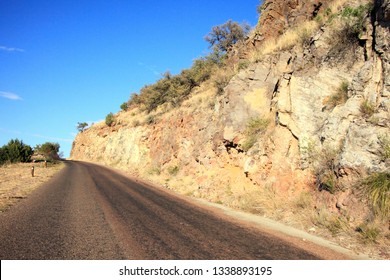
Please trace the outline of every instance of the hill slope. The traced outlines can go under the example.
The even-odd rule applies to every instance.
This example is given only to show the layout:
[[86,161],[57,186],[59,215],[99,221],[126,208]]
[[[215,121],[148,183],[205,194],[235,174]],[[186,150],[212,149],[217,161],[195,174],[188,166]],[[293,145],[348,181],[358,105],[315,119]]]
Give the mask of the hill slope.
[[[71,153],[73,159],[98,162],[118,167],[183,194],[206,199],[213,202],[274,218],[318,234],[333,238],[346,247],[367,251],[377,258],[390,258],[387,249],[389,245],[388,211],[389,207],[388,186],[383,186],[380,200],[384,203],[381,207],[363,191],[369,188],[366,177],[389,173],[390,141],[389,115],[390,101],[390,62],[389,43],[390,1],[377,0],[373,6],[367,1],[309,1],[264,1],[258,26],[244,45],[236,46],[229,54],[234,64],[229,71],[236,71],[222,91],[216,84],[217,78],[211,79],[195,87],[180,106],[162,105],[150,112],[136,106],[118,113],[112,126],[100,123],[77,135]],[[355,240],[360,240],[366,245],[362,248]]]

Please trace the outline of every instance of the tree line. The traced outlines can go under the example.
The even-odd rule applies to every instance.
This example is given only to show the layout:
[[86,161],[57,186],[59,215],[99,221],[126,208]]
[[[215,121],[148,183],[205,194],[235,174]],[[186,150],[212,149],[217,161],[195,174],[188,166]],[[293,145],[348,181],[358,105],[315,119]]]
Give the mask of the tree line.
[[7,163],[30,162],[34,154],[43,157],[43,159],[51,161],[54,160],[59,160],[60,156],[59,152],[60,146],[58,143],[47,142],[42,144],[36,145],[34,149],[30,146],[26,144],[21,140],[17,139],[11,139],[7,144],[0,147],[0,166]]

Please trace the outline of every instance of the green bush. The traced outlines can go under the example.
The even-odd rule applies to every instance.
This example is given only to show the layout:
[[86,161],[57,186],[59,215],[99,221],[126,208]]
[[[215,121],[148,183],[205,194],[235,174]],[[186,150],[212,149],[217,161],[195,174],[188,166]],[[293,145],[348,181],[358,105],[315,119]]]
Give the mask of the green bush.
[[354,32],[361,32],[364,28],[364,23],[365,19],[373,9],[373,3],[368,3],[370,4],[360,5],[354,8],[349,6],[345,7],[341,12],[341,17],[346,20],[351,21],[352,21],[353,25],[352,26]]
[[369,201],[375,215],[381,217],[385,219],[390,217],[390,173],[373,173],[365,179],[362,183],[362,189],[364,193],[367,197]]
[[33,154],[33,150],[30,146],[25,144],[21,141],[17,139],[13,139],[8,142],[9,143],[5,145],[0,148],[0,164],[11,163],[23,162],[27,162],[30,161],[31,157]]
[[45,143],[40,145],[36,145],[36,146],[34,149],[35,152],[42,155],[48,160],[56,160],[60,159],[59,153],[60,147],[60,146],[58,143],[48,142]]
[[125,102],[121,104],[120,109],[124,111],[127,111],[129,106],[128,107],[128,102]]
[[369,5],[361,5],[355,8],[348,6],[343,9],[338,15],[339,21],[339,26],[335,30],[330,42],[333,46],[331,50],[331,55],[342,58],[347,54],[354,56],[356,56],[356,50],[359,46],[361,34],[365,31],[366,25],[365,27],[366,20],[373,7],[370,3]]
[[113,113],[110,112],[107,116],[106,114],[105,122],[107,126],[111,127],[113,124],[115,120],[115,118],[113,114]]
[[370,4],[366,4],[368,5],[358,5],[360,6],[354,8],[349,6],[345,7],[341,12],[341,17],[344,21],[345,23],[345,27],[348,27],[348,30],[345,30],[346,34],[350,39],[354,39],[355,41],[364,30],[365,28],[365,20],[366,18],[372,10],[374,5]]

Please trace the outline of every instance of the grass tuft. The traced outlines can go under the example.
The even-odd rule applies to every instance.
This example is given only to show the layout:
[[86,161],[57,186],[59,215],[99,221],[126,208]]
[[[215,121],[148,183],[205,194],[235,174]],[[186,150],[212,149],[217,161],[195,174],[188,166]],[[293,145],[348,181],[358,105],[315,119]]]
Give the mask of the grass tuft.
[[332,95],[330,97],[327,103],[332,109],[338,105],[345,104],[345,103],[348,99],[348,89],[349,85],[348,81],[342,81],[336,92]]
[[361,103],[360,107],[360,110],[364,117],[368,118],[372,116],[375,112],[376,108],[375,109],[375,104],[372,103],[367,100],[365,100]]
[[356,228],[356,230],[359,234],[360,233],[362,239],[364,243],[377,243],[377,240],[380,234],[380,230],[376,227],[372,225],[366,224],[368,223],[364,223],[360,225]]
[[380,217],[386,220],[390,215],[390,173],[373,173],[364,180],[362,184],[363,191],[367,197],[370,203],[375,215]]
[[268,119],[264,119],[257,117],[259,118],[254,118],[250,119],[247,125],[245,133],[246,137],[245,141],[242,145],[242,149],[246,152],[251,148],[253,147],[261,133],[263,133],[267,128],[270,122]]

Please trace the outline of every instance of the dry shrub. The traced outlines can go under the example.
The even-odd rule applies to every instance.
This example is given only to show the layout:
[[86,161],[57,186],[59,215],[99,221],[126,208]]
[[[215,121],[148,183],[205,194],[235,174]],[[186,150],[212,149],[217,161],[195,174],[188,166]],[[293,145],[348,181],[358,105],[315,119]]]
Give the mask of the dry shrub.
[[345,218],[335,213],[330,212],[326,207],[321,207],[323,208],[320,208],[316,215],[312,217],[312,222],[316,225],[320,227],[325,228],[334,236],[335,236],[342,232],[347,231],[349,227],[348,222]]
[[348,99],[348,89],[349,85],[348,81],[342,81],[339,87],[336,92],[333,95],[332,94],[327,102],[327,103],[331,108],[332,109],[338,105],[345,104],[345,103]]

